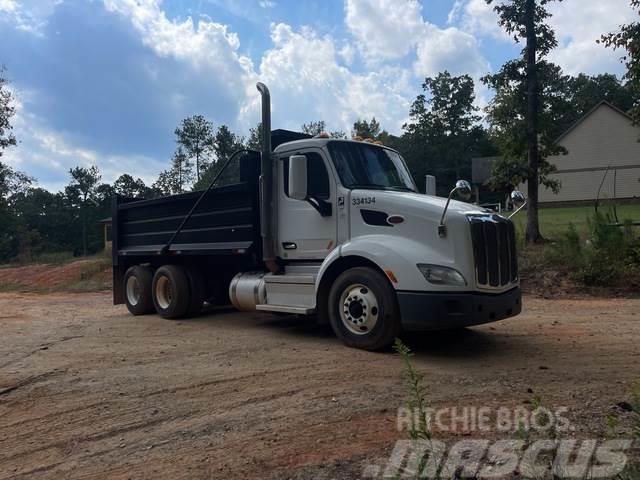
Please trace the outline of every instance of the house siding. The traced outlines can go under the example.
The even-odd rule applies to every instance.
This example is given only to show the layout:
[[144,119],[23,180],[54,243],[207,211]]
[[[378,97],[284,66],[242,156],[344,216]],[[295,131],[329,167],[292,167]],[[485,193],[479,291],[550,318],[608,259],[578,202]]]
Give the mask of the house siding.
[[547,160],[557,167],[558,172],[550,177],[563,183],[558,195],[541,186],[539,194],[539,203],[581,201],[597,199],[600,190],[599,198],[640,198],[640,128],[634,126],[628,117],[604,102],[557,142],[568,150],[569,154],[551,157]]

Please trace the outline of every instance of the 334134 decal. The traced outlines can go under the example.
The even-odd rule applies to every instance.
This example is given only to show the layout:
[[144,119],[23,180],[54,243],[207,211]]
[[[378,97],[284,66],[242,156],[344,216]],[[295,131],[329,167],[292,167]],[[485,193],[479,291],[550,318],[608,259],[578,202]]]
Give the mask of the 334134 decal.
[[352,205],[356,206],[363,205],[375,204],[377,198],[373,197],[360,197],[358,198],[352,198]]

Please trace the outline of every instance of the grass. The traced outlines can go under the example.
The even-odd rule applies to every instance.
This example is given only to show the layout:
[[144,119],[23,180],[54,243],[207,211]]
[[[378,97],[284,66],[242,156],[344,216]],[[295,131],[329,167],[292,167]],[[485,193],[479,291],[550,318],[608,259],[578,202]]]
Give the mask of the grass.
[[[556,239],[567,231],[570,224],[573,224],[581,238],[586,238],[589,232],[588,221],[593,215],[595,211],[594,206],[582,206],[578,207],[563,207],[555,208],[549,207],[540,209],[539,213],[540,229],[543,237],[550,239]],[[618,219],[623,223],[625,220],[640,221],[640,204],[617,206]],[[526,227],[526,211],[522,211],[513,218],[517,231],[520,236],[524,236],[524,232]],[[599,208],[599,212],[606,214],[612,213],[612,207],[606,205]],[[640,227],[636,229],[640,232]]]

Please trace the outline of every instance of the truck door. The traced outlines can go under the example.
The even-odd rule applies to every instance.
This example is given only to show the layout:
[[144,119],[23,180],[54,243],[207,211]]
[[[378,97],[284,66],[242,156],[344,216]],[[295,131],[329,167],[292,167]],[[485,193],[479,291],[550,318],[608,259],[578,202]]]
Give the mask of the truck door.
[[[278,253],[281,258],[288,259],[299,259],[319,260],[324,259],[336,245],[337,219],[335,196],[336,196],[336,184],[324,154],[321,149],[307,149],[293,153],[283,154],[278,160]],[[288,180],[289,156],[295,154],[307,156],[307,186],[308,200],[302,201],[293,199],[288,196]]]

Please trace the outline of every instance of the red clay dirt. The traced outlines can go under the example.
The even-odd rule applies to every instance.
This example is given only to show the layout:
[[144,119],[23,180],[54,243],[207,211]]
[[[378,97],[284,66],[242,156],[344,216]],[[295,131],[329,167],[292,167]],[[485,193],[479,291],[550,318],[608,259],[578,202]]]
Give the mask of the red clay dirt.
[[[123,306],[112,306],[109,293],[43,295],[0,293],[0,479],[52,478],[93,479],[98,478],[243,479],[260,478],[331,479],[360,478],[367,463],[388,457],[396,440],[408,437],[396,429],[396,411],[406,401],[400,358],[388,352],[372,353],[345,348],[329,331],[304,318],[215,311],[190,320],[168,321],[155,316],[131,317]],[[520,407],[538,396],[547,407],[567,406],[576,436],[602,436],[606,431],[606,415],[618,415],[624,432],[630,416],[616,405],[628,399],[633,382],[640,377],[640,300],[546,300],[525,298],[525,311],[519,318],[456,332],[407,335],[405,339],[415,353],[414,366],[425,375],[428,400],[433,407],[471,406]]]

